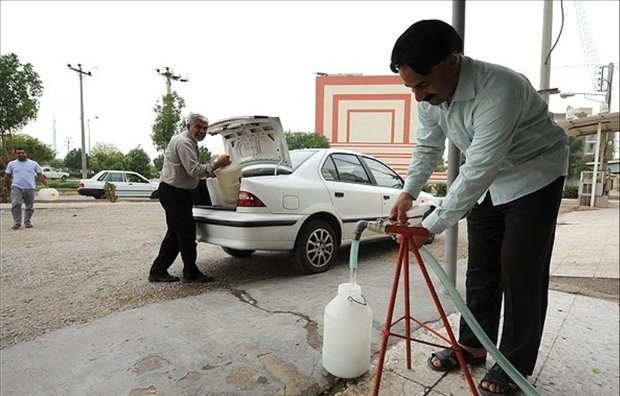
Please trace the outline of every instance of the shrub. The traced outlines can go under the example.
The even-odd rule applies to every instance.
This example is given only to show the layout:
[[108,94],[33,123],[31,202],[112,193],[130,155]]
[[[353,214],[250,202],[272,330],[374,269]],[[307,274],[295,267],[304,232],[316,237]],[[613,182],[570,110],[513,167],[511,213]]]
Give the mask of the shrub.
[[116,188],[115,184],[108,182],[106,182],[104,186],[104,191],[106,199],[107,199],[111,202],[116,202],[118,198],[118,197],[115,192]]
[[447,183],[439,182],[441,183],[436,183],[434,187],[435,187],[435,195],[441,197],[445,197],[447,193]]
[[565,198],[578,198],[578,186],[565,186],[564,188],[562,197]]

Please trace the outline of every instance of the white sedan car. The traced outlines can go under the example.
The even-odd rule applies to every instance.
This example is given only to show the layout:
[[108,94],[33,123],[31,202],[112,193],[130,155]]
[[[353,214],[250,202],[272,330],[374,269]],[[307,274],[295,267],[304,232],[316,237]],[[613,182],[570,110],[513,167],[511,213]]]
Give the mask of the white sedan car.
[[48,166],[43,166],[42,168],[42,172],[44,176],[48,179],[60,179],[64,181],[71,176],[70,175],[70,174],[66,172],[56,169],[52,168]]
[[[403,186],[403,179],[387,165],[375,158],[361,153],[337,149],[308,149],[288,151],[278,117],[246,117],[221,121],[210,126],[209,133],[222,135],[226,151],[234,162],[241,163],[242,171],[236,203],[229,205],[195,205],[193,211],[199,241],[221,246],[228,254],[238,257],[249,256],[256,250],[277,250],[290,251],[293,263],[300,272],[308,274],[326,271],[333,264],[338,247],[352,243],[355,224],[360,220],[374,220],[387,217]],[[430,207],[439,203],[431,194],[421,193],[415,205],[421,213],[410,212],[411,216],[421,215]],[[361,237],[362,242],[389,237],[366,230]],[[208,182],[211,197],[219,196],[216,183]]]
[[102,170],[89,179],[82,179],[79,181],[78,194],[86,196],[92,196],[97,199],[105,198],[104,186],[106,182],[110,182],[116,186],[116,195],[120,198],[149,198],[153,199],[157,198],[158,182],[153,182],[137,172],[120,170]]

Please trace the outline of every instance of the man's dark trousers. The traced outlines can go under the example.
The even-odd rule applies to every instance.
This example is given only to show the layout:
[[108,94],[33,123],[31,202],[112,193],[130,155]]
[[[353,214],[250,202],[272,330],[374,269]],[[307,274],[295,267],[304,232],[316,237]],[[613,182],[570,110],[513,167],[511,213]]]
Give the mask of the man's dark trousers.
[[159,253],[157,257],[154,261],[149,274],[156,277],[165,274],[180,252],[184,264],[183,275],[185,278],[190,279],[197,277],[200,273],[196,263],[197,252],[196,247],[196,238],[195,225],[192,212],[193,203],[191,190],[187,190],[174,187],[165,183],[160,183],[159,188],[159,199],[161,204],[165,211],[167,231],[161,244]]
[[[504,319],[501,342],[499,348],[502,353],[522,375],[531,375],[535,365],[542,336],[548,302],[549,272],[557,217],[563,190],[564,177],[560,177],[541,189],[509,203],[493,206],[490,194],[485,197],[484,202],[475,205],[467,219],[469,245],[466,284],[466,295],[467,305],[491,340],[497,343],[502,294],[504,298]],[[459,342],[468,347],[483,348],[465,321],[461,317]]]

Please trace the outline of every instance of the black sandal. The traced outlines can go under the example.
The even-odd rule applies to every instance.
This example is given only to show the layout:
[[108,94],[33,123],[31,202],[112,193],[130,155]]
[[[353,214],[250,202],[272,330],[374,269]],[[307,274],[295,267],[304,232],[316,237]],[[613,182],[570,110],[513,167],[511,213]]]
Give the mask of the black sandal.
[[[519,388],[514,382],[504,371],[498,364],[494,364],[494,365],[487,373],[479,384],[478,388],[481,393],[486,396],[509,395],[513,393],[519,389]],[[491,383],[500,388],[498,392],[494,392],[488,389],[482,388],[482,382],[486,382]]]
[[[427,361],[428,366],[435,371],[449,371],[460,368],[460,366],[456,353],[451,347],[447,349],[443,350],[436,353],[432,353],[431,356]],[[482,357],[475,357],[470,353],[464,349],[460,349],[466,364],[473,366],[483,365],[486,361],[486,355]],[[440,366],[435,366],[432,361],[435,356],[439,360]]]

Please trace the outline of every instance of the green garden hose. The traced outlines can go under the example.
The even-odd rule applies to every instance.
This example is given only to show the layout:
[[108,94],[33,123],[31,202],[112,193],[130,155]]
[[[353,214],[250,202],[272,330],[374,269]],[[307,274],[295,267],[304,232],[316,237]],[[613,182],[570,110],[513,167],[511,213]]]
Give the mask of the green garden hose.
[[512,365],[499,351],[494,344],[488,337],[475,318],[441,266],[437,260],[425,247],[420,247],[419,251],[421,255],[430,266],[439,278],[441,282],[456,305],[462,316],[486,350],[513,381],[529,396],[542,396]]

